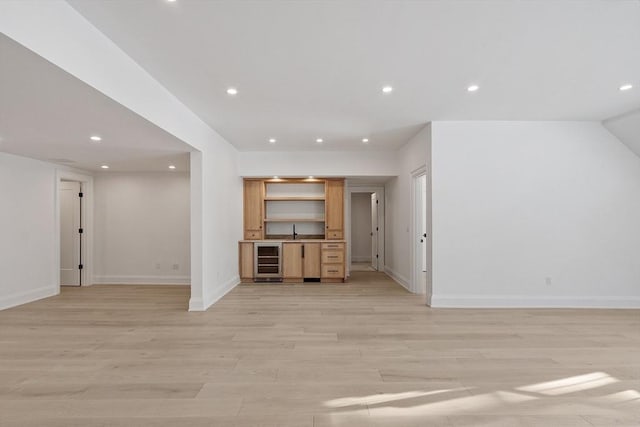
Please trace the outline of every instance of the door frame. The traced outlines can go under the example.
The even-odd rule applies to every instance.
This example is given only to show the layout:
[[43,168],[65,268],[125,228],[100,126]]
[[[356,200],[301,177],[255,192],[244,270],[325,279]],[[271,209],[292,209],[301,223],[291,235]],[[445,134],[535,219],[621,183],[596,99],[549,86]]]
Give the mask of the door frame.
[[55,250],[54,257],[56,277],[56,285],[57,293],[60,293],[60,198],[59,194],[62,181],[75,181],[81,183],[83,196],[81,222],[83,230],[83,240],[81,254],[83,265],[83,269],[81,272],[81,286],[91,286],[94,282],[93,267],[94,263],[93,256],[94,204],[93,199],[94,181],[92,176],[86,175],[71,171],[57,168],[55,182],[55,213],[54,217],[55,225]]
[[347,249],[347,257],[346,262],[347,276],[350,276],[351,256],[352,245],[351,238],[351,201],[353,193],[378,193],[378,226],[379,230],[378,235],[378,271],[385,271],[385,208],[385,199],[384,186],[378,185],[358,185],[349,184],[347,179],[346,185],[345,198],[345,237]]
[[[429,176],[426,164],[411,172],[411,184],[410,205],[411,209],[410,234],[410,266],[411,272],[410,291],[416,294],[426,295],[429,300],[429,285],[431,273],[431,261],[429,255],[430,251],[427,249],[426,251],[427,261],[426,259],[427,270],[426,289],[423,290],[419,284],[419,274],[418,269],[421,268],[421,263],[418,263],[417,254],[417,247],[418,241],[416,237],[419,226],[416,214],[417,202],[416,194],[417,188],[417,181],[421,176],[426,176],[426,191],[427,195],[426,206],[426,210],[430,209],[428,200],[429,194]],[[426,244],[427,248],[431,245],[429,213],[425,210],[424,214],[427,215],[427,231]]]

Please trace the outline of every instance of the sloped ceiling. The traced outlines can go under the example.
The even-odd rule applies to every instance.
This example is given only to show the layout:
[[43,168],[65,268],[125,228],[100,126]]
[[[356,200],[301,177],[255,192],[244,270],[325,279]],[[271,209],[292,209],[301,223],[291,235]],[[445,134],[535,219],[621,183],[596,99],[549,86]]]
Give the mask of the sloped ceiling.
[[630,148],[636,155],[640,156],[640,109],[638,109],[625,114],[611,118],[603,122],[604,126],[620,140]]

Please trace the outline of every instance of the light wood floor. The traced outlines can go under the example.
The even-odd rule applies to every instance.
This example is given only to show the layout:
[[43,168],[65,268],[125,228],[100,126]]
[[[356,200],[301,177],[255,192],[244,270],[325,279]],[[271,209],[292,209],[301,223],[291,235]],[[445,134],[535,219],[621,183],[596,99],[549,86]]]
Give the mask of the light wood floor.
[[635,426],[640,426],[640,310],[466,310],[425,308],[420,297],[411,295],[380,273],[358,272],[346,285],[240,285],[206,313],[187,313],[188,291],[187,287],[103,286],[64,289],[60,296],[0,312],[0,426],[74,427],[123,426],[377,426]]

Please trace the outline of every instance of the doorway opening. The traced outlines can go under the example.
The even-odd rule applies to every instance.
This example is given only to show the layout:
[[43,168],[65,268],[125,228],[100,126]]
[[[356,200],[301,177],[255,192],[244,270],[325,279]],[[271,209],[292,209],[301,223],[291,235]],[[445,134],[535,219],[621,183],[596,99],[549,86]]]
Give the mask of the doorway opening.
[[373,193],[352,193],[351,198],[351,271],[377,271],[378,268],[376,236],[377,218],[373,218],[376,207],[372,206],[372,199],[375,197]]
[[347,193],[347,240],[349,272],[354,271],[384,271],[384,188],[376,186],[349,186]]
[[431,284],[431,222],[430,191],[427,171],[425,167],[416,170],[412,174],[412,210],[411,233],[412,271],[411,288],[412,292],[419,294],[423,294],[427,296],[427,304],[430,304]]
[[56,217],[57,231],[55,239],[56,244],[55,267],[58,272],[58,291],[60,286],[85,286],[93,284],[93,255],[90,249],[93,244],[93,177],[64,170],[56,170]]
[[62,180],[59,186],[59,217],[60,221],[59,225],[60,233],[60,286],[82,286],[83,255],[82,251],[83,241],[83,221],[82,214],[83,202],[82,183],[77,181],[72,181]]

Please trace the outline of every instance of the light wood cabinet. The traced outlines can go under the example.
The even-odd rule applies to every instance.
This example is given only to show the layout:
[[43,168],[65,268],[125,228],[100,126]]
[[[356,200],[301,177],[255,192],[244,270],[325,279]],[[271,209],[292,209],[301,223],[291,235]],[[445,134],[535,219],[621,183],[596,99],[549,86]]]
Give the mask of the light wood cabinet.
[[330,240],[340,240],[344,238],[344,180],[332,180],[326,180],[325,195],[325,207],[326,211],[325,216],[325,239]]
[[321,278],[323,282],[341,282],[345,280],[345,244],[342,242],[337,242],[335,243],[322,243],[321,248]]
[[322,277],[325,279],[337,279],[338,281],[342,281],[344,277],[344,265],[340,264],[322,264]]
[[250,180],[244,179],[244,200],[243,206],[244,228],[244,239],[249,240],[259,240],[263,238],[263,212],[264,182],[261,180]]
[[304,278],[321,278],[321,243],[303,243],[303,272]]
[[291,279],[302,279],[303,275],[302,243],[296,243],[284,242],[282,246],[283,259],[282,260],[282,271],[284,280]]
[[240,278],[243,280],[247,280],[252,281],[254,277],[254,244],[249,242],[240,242],[239,247],[239,268]]

